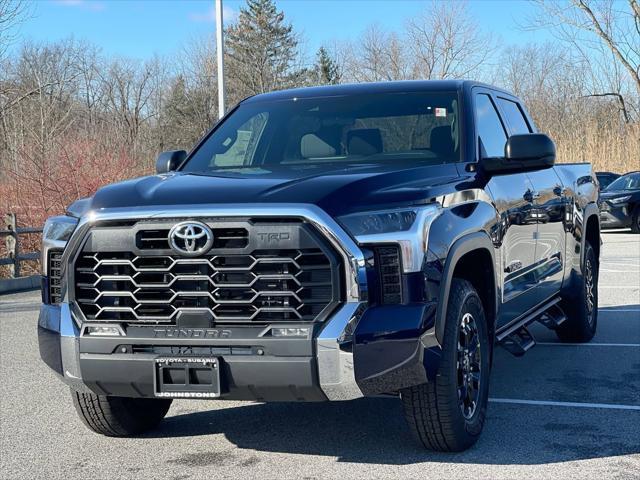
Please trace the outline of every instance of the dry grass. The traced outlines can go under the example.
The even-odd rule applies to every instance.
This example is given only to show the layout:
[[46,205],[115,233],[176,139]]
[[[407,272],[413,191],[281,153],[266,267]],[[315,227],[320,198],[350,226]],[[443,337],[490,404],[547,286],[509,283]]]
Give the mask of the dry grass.
[[623,173],[640,169],[640,123],[624,125],[619,127],[605,126],[601,128],[597,125],[584,125],[582,131],[562,132],[549,132],[556,143],[558,151],[558,162],[564,163],[587,162],[592,164],[594,171],[609,171]]

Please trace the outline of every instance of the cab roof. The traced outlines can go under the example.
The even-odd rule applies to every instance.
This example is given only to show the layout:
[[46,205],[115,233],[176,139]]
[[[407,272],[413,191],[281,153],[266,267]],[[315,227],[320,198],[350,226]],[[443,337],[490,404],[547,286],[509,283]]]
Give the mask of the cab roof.
[[474,86],[480,86],[512,95],[502,89],[476,81],[468,80],[407,80],[400,81],[360,83],[306,87],[274,91],[249,97],[241,103],[246,103],[283,100],[295,98],[305,98],[385,93],[396,93],[428,91],[437,92],[470,90]]

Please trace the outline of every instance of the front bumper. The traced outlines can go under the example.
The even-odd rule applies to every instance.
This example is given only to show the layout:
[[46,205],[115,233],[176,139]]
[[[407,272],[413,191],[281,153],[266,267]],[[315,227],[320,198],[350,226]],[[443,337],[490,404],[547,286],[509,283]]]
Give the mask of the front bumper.
[[626,228],[631,226],[631,214],[629,211],[627,203],[619,206],[601,205],[600,210],[600,220],[601,228],[605,229],[616,228]]
[[236,327],[232,329],[187,329],[143,327],[129,327],[123,336],[97,337],[84,335],[79,329],[67,304],[42,306],[38,326],[40,353],[44,362],[62,377],[63,381],[76,390],[105,395],[132,397],[154,397],[153,373],[155,359],[162,356],[194,354],[197,349],[206,348],[220,359],[222,376],[222,399],[276,401],[307,401],[348,400],[368,395],[394,393],[403,388],[426,382],[437,365],[439,346],[428,346],[429,331],[433,332],[435,304],[404,305],[366,308],[364,303],[346,303],[323,325],[318,325],[308,338],[276,338],[264,336],[265,327]]
[[[360,246],[325,212],[313,205],[271,205],[211,206],[203,205],[186,210],[182,207],[148,208],[92,212],[81,218],[79,225],[66,246],[62,260],[61,305],[42,305],[39,324],[39,340],[42,359],[73,388],[105,395],[143,397],[153,395],[153,364],[162,348],[178,348],[178,355],[189,355],[183,347],[214,347],[222,367],[222,397],[230,399],[276,400],[346,400],[368,395],[388,393],[432,379],[438,363],[440,348],[435,339],[435,304],[427,302],[403,305],[369,307],[369,283],[375,284],[375,273],[367,261]],[[76,254],[93,223],[135,218],[195,218],[211,216],[213,211],[217,217],[258,216],[303,218],[314,226],[343,257],[345,289],[343,303],[322,323],[283,326],[308,326],[313,328],[307,339],[267,338],[263,332],[250,330],[261,327],[229,327],[230,335],[213,337],[153,336],[137,327],[127,327],[120,337],[88,337],[77,326],[84,325],[82,316],[69,306],[76,306],[68,289],[65,271],[72,268]],[[412,285],[409,291],[421,292],[424,288],[424,277],[420,271],[406,275]],[[43,244],[43,258],[47,259],[47,249],[61,246]],[[421,293],[410,297],[418,302],[425,298]]]

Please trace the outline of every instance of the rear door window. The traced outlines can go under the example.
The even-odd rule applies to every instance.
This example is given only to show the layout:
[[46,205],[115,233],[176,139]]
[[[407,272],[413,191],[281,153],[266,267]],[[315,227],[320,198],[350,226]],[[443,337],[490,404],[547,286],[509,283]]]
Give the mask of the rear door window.
[[511,134],[522,134],[531,133],[531,130],[519,105],[515,102],[502,98],[498,98],[498,103],[505,117],[506,122],[508,123]]

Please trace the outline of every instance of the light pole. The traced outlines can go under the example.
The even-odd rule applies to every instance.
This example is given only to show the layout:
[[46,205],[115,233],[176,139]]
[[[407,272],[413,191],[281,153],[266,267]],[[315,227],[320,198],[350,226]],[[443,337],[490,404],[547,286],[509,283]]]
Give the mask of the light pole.
[[215,0],[216,14],[216,41],[217,63],[218,96],[218,117],[220,118],[224,115],[225,107],[225,96],[224,73],[224,52],[223,11],[222,0]]

